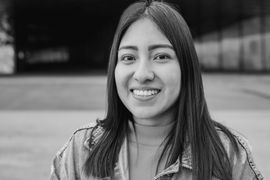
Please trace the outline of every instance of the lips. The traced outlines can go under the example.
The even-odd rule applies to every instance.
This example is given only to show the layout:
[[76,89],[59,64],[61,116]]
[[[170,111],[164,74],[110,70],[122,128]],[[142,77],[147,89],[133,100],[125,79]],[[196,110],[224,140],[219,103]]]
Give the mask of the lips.
[[157,95],[161,90],[160,89],[152,88],[143,89],[139,88],[137,89],[135,88],[130,90],[135,96],[146,97]]

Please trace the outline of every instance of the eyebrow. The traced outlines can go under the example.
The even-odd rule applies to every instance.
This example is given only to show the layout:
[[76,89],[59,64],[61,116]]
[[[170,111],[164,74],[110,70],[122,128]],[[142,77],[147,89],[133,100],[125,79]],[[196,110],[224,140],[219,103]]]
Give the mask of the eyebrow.
[[[155,49],[162,48],[168,48],[174,50],[174,49],[171,45],[167,44],[157,44],[153,45],[150,45],[148,48],[149,51],[151,51]],[[129,49],[138,51],[138,47],[136,46],[129,45],[127,46],[121,46],[118,50],[118,51],[124,49]]]
[[138,50],[138,47],[134,46],[123,46],[119,48],[118,51],[124,49]]
[[162,48],[168,48],[174,50],[174,49],[171,45],[167,44],[156,44],[158,45],[153,45],[149,46],[148,50],[150,51],[155,49]]

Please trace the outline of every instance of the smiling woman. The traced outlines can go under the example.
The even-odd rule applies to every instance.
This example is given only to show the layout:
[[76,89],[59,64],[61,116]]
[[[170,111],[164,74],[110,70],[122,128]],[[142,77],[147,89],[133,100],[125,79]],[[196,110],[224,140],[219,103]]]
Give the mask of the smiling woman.
[[147,18],[143,18],[133,23],[128,29],[124,35],[120,43],[118,53],[118,60],[115,69],[115,77],[118,95],[123,103],[132,114],[135,122],[139,124],[152,125],[169,124],[173,119],[175,108],[173,106],[178,98],[180,90],[181,72],[178,60],[171,44],[165,36],[151,20]]
[[98,120],[95,125],[77,130],[67,144],[57,154],[53,162],[51,179],[79,179],[83,180],[90,179],[142,180],[161,179],[188,180],[207,180],[211,179],[230,180],[245,180],[264,179],[254,164],[247,140],[210,118],[204,94],[202,80],[197,57],[190,31],[184,19],[172,6],[164,2],[147,1],[131,4],[122,15],[115,34],[109,61],[107,89],[108,105],[106,119]]

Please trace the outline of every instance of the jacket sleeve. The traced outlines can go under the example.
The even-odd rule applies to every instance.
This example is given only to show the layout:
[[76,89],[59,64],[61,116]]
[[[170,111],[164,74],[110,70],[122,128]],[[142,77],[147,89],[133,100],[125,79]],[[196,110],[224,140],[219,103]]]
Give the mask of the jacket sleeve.
[[68,178],[61,178],[60,175],[61,173],[59,172],[61,168],[60,164],[61,158],[59,155],[56,155],[53,160],[53,163],[51,167],[50,180],[55,180],[66,179]]
[[90,135],[90,133],[91,129],[87,128],[83,128],[85,129],[81,129],[77,130],[69,140],[58,153],[54,157],[51,169],[50,180],[77,180],[82,179],[83,172],[83,168],[85,161],[88,156],[89,150],[86,146],[87,139]]
[[74,137],[72,137],[69,141],[55,156],[52,164],[51,171],[50,180],[69,180],[73,179],[73,180],[77,179],[75,176],[76,173],[77,175],[76,169],[76,165],[75,152],[74,141]]
[[251,151],[251,148],[247,140],[243,137],[239,135],[235,135],[236,139],[238,142],[239,150],[239,154],[235,156],[233,163],[233,180],[263,180],[263,177],[261,173],[257,168],[254,161]]

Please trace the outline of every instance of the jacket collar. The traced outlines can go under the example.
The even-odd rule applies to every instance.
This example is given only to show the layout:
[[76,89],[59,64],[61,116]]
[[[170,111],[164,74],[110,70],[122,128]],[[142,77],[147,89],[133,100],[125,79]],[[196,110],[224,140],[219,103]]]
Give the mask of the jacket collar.
[[[189,144],[185,149],[183,153],[181,161],[179,157],[176,162],[167,168],[165,169],[154,178],[157,179],[162,176],[166,174],[166,175],[173,174],[179,172],[181,166],[182,167],[192,170],[192,159],[191,148]],[[124,142],[120,150],[118,162],[117,163],[115,169],[116,176],[121,176],[121,179],[128,179],[129,175],[128,168],[128,155],[127,142],[127,138],[125,138]],[[97,143],[101,136],[105,131],[101,126],[95,126],[92,131],[90,138],[86,139],[83,146],[91,151],[94,145]]]

